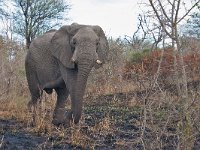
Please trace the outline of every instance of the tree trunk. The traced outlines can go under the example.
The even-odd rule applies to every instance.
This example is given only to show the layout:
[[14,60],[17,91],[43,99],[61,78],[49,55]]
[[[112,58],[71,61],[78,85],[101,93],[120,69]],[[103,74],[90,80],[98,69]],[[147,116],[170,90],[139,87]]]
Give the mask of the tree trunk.
[[26,37],[26,48],[29,49],[31,42],[31,41],[29,37]]

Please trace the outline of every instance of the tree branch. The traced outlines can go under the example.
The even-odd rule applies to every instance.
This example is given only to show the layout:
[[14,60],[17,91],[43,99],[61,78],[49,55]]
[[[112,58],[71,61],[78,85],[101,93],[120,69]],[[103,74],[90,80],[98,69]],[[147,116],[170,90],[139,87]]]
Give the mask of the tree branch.
[[185,13],[177,22],[177,23],[181,22],[192,10],[192,9],[200,3],[200,0],[199,0]]
[[157,10],[154,5],[152,0],[149,0],[150,4],[152,7],[156,15],[156,16],[160,23],[163,29],[167,35],[171,38],[173,38],[171,35],[167,30],[163,22],[160,17],[160,15],[159,15]]

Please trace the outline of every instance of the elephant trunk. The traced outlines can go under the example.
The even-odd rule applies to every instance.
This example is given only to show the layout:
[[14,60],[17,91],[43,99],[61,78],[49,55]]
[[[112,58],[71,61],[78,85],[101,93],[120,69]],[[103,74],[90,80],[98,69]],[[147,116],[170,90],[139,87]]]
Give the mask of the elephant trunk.
[[88,76],[92,68],[92,64],[86,63],[80,63],[82,64],[78,64],[78,73],[76,85],[75,97],[74,98],[72,101],[72,105],[73,119],[75,124],[78,123],[81,117],[82,110],[83,106],[83,97],[84,95],[87,82]]

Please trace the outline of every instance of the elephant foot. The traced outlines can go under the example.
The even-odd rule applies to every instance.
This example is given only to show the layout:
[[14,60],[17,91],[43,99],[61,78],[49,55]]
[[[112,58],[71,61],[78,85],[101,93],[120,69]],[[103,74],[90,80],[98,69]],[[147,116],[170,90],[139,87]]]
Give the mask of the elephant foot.
[[61,121],[56,119],[53,119],[52,122],[55,126],[60,127],[58,126],[62,126],[66,128],[70,127],[70,121],[65,119],[66,120]]
[[57,126],[58,127],[62,125],[63,125],[63,121],[57,120],[58,119],[53,119],[52,121],[53,125]]
[[70,118],[71,114],[70,112],[67,113],[66,111],[64,114],[64,117],[55,117],[54,115],[52,122],[54,125],[59,127],[60,126],[64,126],[66,128],[70,127],[71,117]]

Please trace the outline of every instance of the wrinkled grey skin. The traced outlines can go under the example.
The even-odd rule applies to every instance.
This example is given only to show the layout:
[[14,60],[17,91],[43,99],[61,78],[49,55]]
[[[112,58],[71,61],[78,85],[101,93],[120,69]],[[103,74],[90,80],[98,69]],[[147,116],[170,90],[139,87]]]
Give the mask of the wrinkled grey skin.
[[[98,26],[81,25],[73,23],[75,24],[62,26],[59,30],[52,30],[37,38],[31,43],[30,48],[27,54],[25,62],[25,66],[27,79],[31,95],[31,99],[28,104],[29,109],[36,107],[37,101],[40,97],[43,90],[47,92],[45,93],[51,94],[53,89],[55,89],[57,96],[57,101],[53,117],[53,124],[58,125],[62,124],[66,125],[70,122],[78,123],[80,119],[82,111],[83,101],[83,97],[87,81],[88,76],[92,68],[93,67],[97,68],[101,67],[105,60],[107,54],[108,48],[108,43],[104,33],[102,29]],[[69,94],[71,98],[71,111],[70,109],[66,115],[65,104]]]

